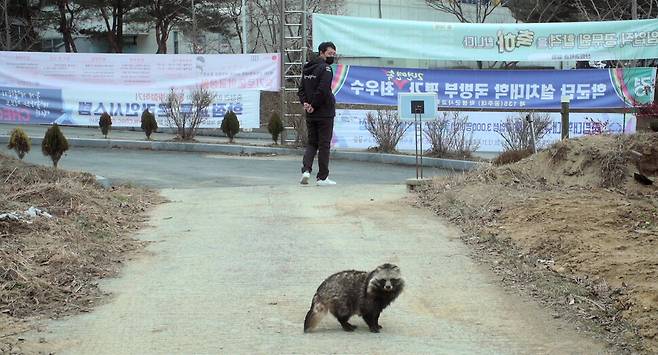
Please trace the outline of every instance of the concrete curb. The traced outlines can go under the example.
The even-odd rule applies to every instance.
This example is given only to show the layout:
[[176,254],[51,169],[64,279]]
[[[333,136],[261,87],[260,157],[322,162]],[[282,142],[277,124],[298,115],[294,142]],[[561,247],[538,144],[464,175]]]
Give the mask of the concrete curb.
[[[114,148],[162,151],[172,151],[206,153],[233,154],[268,154],[291,155],[303,155],[303,149],[262,146],[255,146],[228,144],[194,143],[155,141],[144,141],[108,139],[68,138],[70,147],[101,148],[109,149]],[[405,155],[332,150],[332,158],[368,162],[414,166],[417,162],[414,155]],[[458,171],[468,171],[486,163],[467,161],[423,157],[423,166]],[[42,138],[32,138],[32,145],[41,146]],[[10,136],[0,136],[0,144],[7,144]]]

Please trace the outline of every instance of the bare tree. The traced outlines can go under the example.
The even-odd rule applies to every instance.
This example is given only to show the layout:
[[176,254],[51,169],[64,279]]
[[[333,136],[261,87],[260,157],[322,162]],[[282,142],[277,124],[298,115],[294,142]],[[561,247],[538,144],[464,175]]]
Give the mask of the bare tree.
[[[242,22],[241,17],[242,19],[243,13],[242,0],[229,0],[226,4],[226,16],[228,17],[232,33],[229,38],[233,37],[237,37],[239,44],[239,48],[235,48],[230,40],[227,43],[232,53],[242,53],[243,44],[245,39],[243,37]],[[269,14],[265,15],[265,21],[269,16]],[[251,21],[253,22],[253,18]]]
[[[128,16],[135,10],[143,6],[142,0],[79,0],[75,1],[61,0],[57,1],[67,1],[71,4],[75,4],[82,7],[84,12],[81,16],[80,22],[87,20],[91,20],[86,26],[80,25],[79,33],[102,38],[106,40],[111,51],[115,53],[123,53],[124,29],[125,25],[129,22]],[[101,21],[96,21],[99,17]]]
[[190,40],[191,52],[197,54],[216,52],[220,52],[222,45],[217,41],[210,41],[206,38],[208,34],[217,34],[227,39],[233,38],[231,19],[229,13],[234,0],[194,0],[194,7],[187,8],[188,14],[181,16],[176,28],[182,29],[185,34]]
[[29,50],[38,43],[38,37],[35,28],[34,17],[38,11],[39,7],[28,2],[20,2],[9,0],[0,0],[0,50]]
[[[486,22],[487,17],[492,14],[495,9],[502,5],[502,1],[479,0],[472,4],[463,4],[462,1],[448,0],[426,0],[427,5],[439,11],[454,15],[461,23],[482,23]],[[466,6],[473,6],[474,10],[473,14],[469,16],[468,11],[464,10]]]
[[4,40],[3,44],[3,48],[7,50],[12,47],[12,38],[11,23],[9,11],[8,0],[3,0],[0,3],[0,11],[2,11],[2,20],[4,25],[3,32],[4,30],[4,35],[2,39]]
[[[110,1],[109,6],[100,6],[100,13],[104,22],[106,31],[105,32],[109,43],[115,53],[123,53],[123,41],[124,19],[125,14],[131,9],[127,5],[126,7],[123,0],[117,0],[115,1]],[[110,21],[110,16],[111,18],[111,24]]]
[[377,110],[375,114],[368,112],[366,116],[366,128],[378,144],[377,150],[381,152],[394,152],[397,145],[411,124],[401,121],[396,110]]
[[524,150],[532,150],[532,141],[530,120],[532,120],[534,125],[534,130],[535,144],[539,147],[539,143],[549,131],[552,124],[552,120],[549,114],[542,114],[534,112],[521,112],[516,116],[508,116],[503,124],[503,128],[497,132],[503,137],[503,146],[506,151],[511,150],[521,151]]
[[167,42],[172,28],[179,24],[189,12],[187,9],[192,4],[187,0],[155,0],[147,4],[144,9],[155,25],[156,37],[158,48],[156,53],[161,54],[167,54]]
[[590,21],[624,20],[635,19],[648,19],[658,17],[658,0],[636,0],[637,7],[633,8],[634,1],[604,0],[573,0],[574,5],[578,10],[582,19]]
[[[642,19],[653,19],[658,17],[658,0],[645,0],[629,1],[607,0],[574,0],[573,2],[579,13],[580,18],[587,21],[606,21],[619,20]],[[658,66],[658,57],[631,61],[606,61],[606,66],[611,67],[642,66]]]
[[80,11],[80,7],[67,0],[57,0],[57,5],[59,17],[58,31],[62,34],[64,46],[66,52],[77,52],[77,50],[74,39],[72,34],[75,30],[75,15]]
[[442,112],[442,117],[435,121],[427,122],[423,131],[424,134],[430,142],[429,154],[439,157],[471,157],[473,153],[479,148],[479,143],[473,137],[473,133],[467,134],[468,123],[469,117],[463,115],[458,112]]
[[[275,52],[279,50],[279,34],[281,21],[280,6],[280,0],[248,0],[249,8],[249,29],[250,37],[248,52],[260,51],[267,52]],[[307,13],[320,13],[339,14],[344,5],[344,0],[327,1],[315,0],[307,0]],[[240,44],[242,44],[242,23],[241,18],[242,14],[241,4],[241,0],[227,0],[227,15],[231,19],[233,35],[239,38]],[[291,37],[301,37],[301,27],[290,27],[285,35]],[[231,49],[233,53],[241,52],[241,48],[232,48]],[[312,31],[311,20],[308,24],[309,35]],[[308,36],[309,43],[306,44],[308,48],[311,43],[311,36]],[[292,1],[289,0],[286,2],[291,5]]]
[[163,103],[167,121],[171,127],[176,127],[178,137],[182,140],[191,140],[196,136],[196,131],[209,117],[207,109],[214,101],[217,95],[200,86],[193,89],[190,93],[190,104],[184,104],[184,91],[178,91],[172,88]]
[[578,11],[573,0],[509,0],[504,4],[512,13],[517,20],[527,23],[567,22],[568,21],[578,21]]

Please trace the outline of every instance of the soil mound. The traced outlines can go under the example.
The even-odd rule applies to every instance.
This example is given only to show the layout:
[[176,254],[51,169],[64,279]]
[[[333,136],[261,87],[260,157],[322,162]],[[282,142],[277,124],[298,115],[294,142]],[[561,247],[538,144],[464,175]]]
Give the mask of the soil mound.
[[[583,320],[587,329],[628,351],[658,352],[658,191],[654,177],[658,175],[658,134],[638,134],[625,136],[592,136],[560,142],[517,163],[498,167],[488,166],[468,173],[435,179],[429,187],[418,194],[419,204],[431,208],[437,213],[460,225],[465,232],[464,239],[475,248],[483,259],[491,262],[494,269],[504,275],[503,280],[516,288],[522,288],[559,311],[558,315]],[[649,181],[654,181],[654,185],[644,185]]]

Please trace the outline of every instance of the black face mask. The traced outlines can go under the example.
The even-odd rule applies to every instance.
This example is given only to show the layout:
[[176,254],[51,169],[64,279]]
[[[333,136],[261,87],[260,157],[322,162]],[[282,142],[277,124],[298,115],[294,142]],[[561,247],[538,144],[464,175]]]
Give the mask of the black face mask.
[[333,57],[327,57],[326,56],[325,61],[328,65],[332,65],[335,61],[335,58]]

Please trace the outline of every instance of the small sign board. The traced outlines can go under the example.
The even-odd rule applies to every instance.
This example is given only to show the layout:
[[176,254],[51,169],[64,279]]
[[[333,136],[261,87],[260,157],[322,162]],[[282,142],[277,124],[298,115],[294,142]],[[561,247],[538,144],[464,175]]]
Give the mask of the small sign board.
[[420,121],[431,121],[437,119],[438,98],[436,93],[398,93],[398,112],[400,120],[405,121],[414,121],[417,119]]

